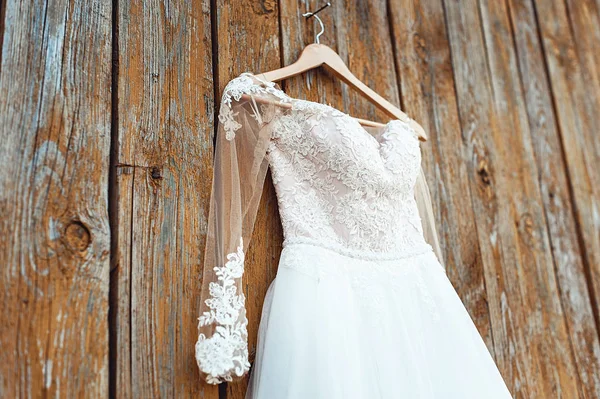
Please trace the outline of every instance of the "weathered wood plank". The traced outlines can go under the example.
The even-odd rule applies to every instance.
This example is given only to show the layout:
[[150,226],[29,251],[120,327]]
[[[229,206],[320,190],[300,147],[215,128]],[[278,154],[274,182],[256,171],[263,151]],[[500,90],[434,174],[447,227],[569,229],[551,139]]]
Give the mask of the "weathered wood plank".
[[558,291],[541,195],[537,179],[537,172],[521,88],[508,15],[504,2],[445,1],[445,3],[464,142],[470,158],[469,169],[480,246],[482,253],[491,317],[496,359],[515,397],[575,397],[579,394],[576,382],[571,376],[576,372],[563,312]]
[[490,327],[490,319],[483,276],[483,268],[475,223],[467,169],[467,160],[464,155],[448,38],[446,34],[443,6],[441,0],[405,0],[389,3],[396,60],[405,111],[421,124],[428,133],[429,141],[422,145],[422,163],[427,175],[438,228],[438,233],[445,256],[445,264],[448,275],[478,328],[490,351],[494,351]]
[[590,1],[568,2],[569,7],[562,1],[535,1],[535,5],[545,57],[548,69],[558,124],[560,130],[564,155],[568,169],[568,175],[573,197],[575,214],[579,226],[585,265],[587,269],[593,296],[597,327],[600,331],[600,315],[598,311],[600,296],[600,141],[597,136],[600,129],[600,72],[598,48],[600,48],[598,5]]
[[590,398],[600,397],[600,347],[589,293],[585,278],[584,249],[580,248],[576,223],[569,188],[568,174],[563,156],[560,135],[552,103],[552,95],[548,76],[546,72],[544,56],[536,27],[536,21],[532,2],[523,0],[510,0],[510,8],[521,79],[528,113],[530,129],[539,175],[540,184],[561,298],[567,321],[569,334],[577,367],[577,376],[583,397]]
[[219,397],[216,387],[202,385],[194,358],[194,346],[197,336],[197,314],[199,307],[200,281],[209,191],[200,189],[212,176],[213,95],[210,8],[208,0],[200,3],[150,0],[139,2],[118,2],[117,20],[118,40],[118,131],[115,198],[117,205],[114,263],[115,295],[112,302],[116,305],[115,313],[116,397]]
[[0,397],[102,397],[108,394],[108,337],[107,328],[110,238],[108,215],[108,179],[110,143],[111,5],[109,1],[72,1],[39,2],[21,1],[2,2],[0,27],[4,27],[0,71],[0,158],[3,170],[0,174],[0,265],[0,293],[3,319],[0,330]]
[[[585,121],[582,135],[584,143],[586,171],[569,170],[575,174],[586,172],[589,176],[591,184],[583,193],[579,192],[578,195],[592,195],[591,208],[581,209],[586,206],[585,202],[581,204],[582,198],[577,197],[576,202],[582,230],[581,235],[585,249],[585,256],[591,285],[593,289],[597,328],[600,334],[600,192],[600,141],[597,136],[600,129],[600,75],[600,3],[589,0],[576,2],[567,0],[568,14],[583,78],[586,88],[585,92],[577,95],[582,95],[586,107],[578,109]],[[563,139],[570,139],[565,135]]]
[[[278,12],[277,2],[268,0],[260,1],[239,1],[233,2],[218,0],[216,4],[216,15],[218,51],[214,56],[217,64],[217,72],[219,87],[218,96],[219,100],[226,84],[233,78],[246,71],[257,73],[274,69],[280,66]],[[246,258],[244,280],[247,315],[249,321],[248,328],[250,360],[253,363],[256,350],[258,328],[265,294],[276,274],[283,236],[279,218],[275,191],[268,174],[262,195],[252,237]],[[226,392],[229,399],[244,398],[248,379],[227,384]],[[206,181],[205,188],[210,190],[210,181]]]

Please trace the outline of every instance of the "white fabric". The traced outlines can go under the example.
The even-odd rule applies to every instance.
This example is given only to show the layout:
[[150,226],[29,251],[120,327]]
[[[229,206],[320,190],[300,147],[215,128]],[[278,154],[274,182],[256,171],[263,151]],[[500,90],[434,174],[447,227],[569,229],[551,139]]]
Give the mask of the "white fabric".
[[350,116],[327,105],[290,98],[276,86],[247,73],[227,84],[221,105],[203,281],[199,339],[196,348],[196,360],[204,378],[210,383],[235,380],[248,373],[247,324],[241,283],[244,267],[244,254],[251,235],[267,166],[271,167],[285,239],[277,276],[267,293],[259,330],[258,350],[246,398],[509,398],[509,393],[481,337],[443,270],[427,187],[420,168],[421,155],[418,136],[408,123],[396,120],[379,129],[366,129]]
[[272,286],[272,293],[265,301],[259,333],[257,355],[251,373],[246,399],[284,398],[289,399],[313,398],[318,399],[341,398],[364,399],[418,398],[427,399],[507,399],[511,396],[483,341],[456,292],[431,251],[413,257],[383,260],[371,258],[366,254],[353,256],[313,243],[298,243],[293,241],[285,244],[277,274]]

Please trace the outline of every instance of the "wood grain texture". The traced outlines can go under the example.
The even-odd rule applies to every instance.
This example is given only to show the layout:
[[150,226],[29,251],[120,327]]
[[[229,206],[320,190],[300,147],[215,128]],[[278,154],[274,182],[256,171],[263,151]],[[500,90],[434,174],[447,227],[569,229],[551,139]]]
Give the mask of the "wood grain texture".
[[441,246],[444,250],[445,264],[449,277],[484,339],[490,351],[494,351],[490,325],[490,318],[486,295],[481,258],[470,191],[466,159],[463,151],[462,138],[448,38],[446,34],[443,5],[440,0],[405,0],[400,2],[389,1],[396,61],[404,109],[414,119],[420,123],[428,134],[429,140],[422,145],[422,164],[426,174],[432,198]]
[[[534,157],[524,101],[521,91],[516,58],[506,4],[492,1],[445,2],[453,60],[458,60],[455,64],[456,84],[465,144],[472,160],[469,165],[480,246],[483,255],[486,286],[490,305],[496,360],[515,397],[558,397],[564,395],[579,396],[579,390],[576,379],[572,378],[576,371],[555,275],[542,199],[537,179],[538,173]],[[512,351],[512,347],[527,348],[522,351]]]
[[201,268],[210,191],[200,189],[212,176],[213,91],[210,10],[209,2],[150,1],[120,3],[117,12],[118,46],[118,126],[116,172],[116,229],[113,280],[117,281],[114,293],[116,374],[115,393],[118,398],[198,397],[215,398],[219,395],[215,387],[202,385],[194,358],[199,303]]
[[587,173],[591,182],[585,194],[580,192],[576,194],[591,196],[591,203],[587,204],[577,200],[576,206],[581,225],[581,236],[585,253],[585,260],[592,289],[597,327],[600,335],[600,314],[599,310],[600,292],[600,147],[599,135],[600,129],[600,117],[598,113],[600,107],[600,3],[591,1],[576,1],[568,0],[566,4],[578,57],[577,61],[581,64],[581,70],[586,89],[584,93],[577,93],[585,103],[585,107],[579,109],[584,125],[583,137],[585,144],[585,171],[569,170],[573,174]]
[[549,1],[535,1],[535,10],[537,14],[540,34],[553,95],[553,103],[559,127],[573,201],[573,206],[580,233],[581,247],[594,307],[596,322],[596,328],[600,331],[600,316],[598,311],[600,295],[600,141],[597,136],[600,129],[600,84],[600,69],[598,65],[600,42],[598,30],[599,6],[590,1],[575,2]]
[[553,100],[548,75],[544,66],[544,55],[536,27],[534,7],[530,1],[512,0],[509,3],[523,91],[525,97],[534,152],[538,169],[539,180],[561,298],[577,368],[577,376],[581,389],[582,397],[591,398],[600,397],[600,348],[593,311],[592,300],[589,294],[586,280],[585,249],[580,246],[578,235],[578,228],[570,195],[568,173],[564,158],[560,132],[552,102]]
[[[216,28],[217,50],[214,54],[219,89],[216,97],[220,99],[225,86],[229,81],[243,72],[259,73],[280,67],[279,28],[278,5],[276,1],[268,0],[253,1],[243,0],[233,2],[225,0],[216,0]],[[256,349],[258,328],[265,295],[270,284],[275,277],[283,240],[282,229],[279,217],[274,187],[268,173],[259,206],[253,233],[246,256],[245,269],[243,280],[248,322],[248,346],[250,357],[250,363],[254,361]],[[247,379],[232,383],[228,383],[223,391],[229,399],[244,398],[247,386]],[[206,190],[210,190],[210,181],[204,181]]]
[[2,322],[0,326],[0,398],[62,397],[102,397],[108,390],[108,339],[107,326],[110,246],[108,212],[108,177],[110,138],[110,42],[111,22],[110,1],[10,1],[2,3],[2,53],[0,69],[0,157],[2,168],[0,175],[0,290]]

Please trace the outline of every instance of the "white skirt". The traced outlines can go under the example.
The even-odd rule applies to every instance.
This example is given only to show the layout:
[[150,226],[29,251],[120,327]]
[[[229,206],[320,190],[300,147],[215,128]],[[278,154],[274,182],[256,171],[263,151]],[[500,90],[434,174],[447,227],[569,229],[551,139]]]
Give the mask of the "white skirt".
[[303,242],[286,242],[281,257],[277,274],[265,298],[259,330],[257,353],[251,372],[246,399],[356,399],[391,398],[416,399],[507,399],[511,397],[506,385],[474,323],[430,247],[416,254],[388,258],[344,251]]

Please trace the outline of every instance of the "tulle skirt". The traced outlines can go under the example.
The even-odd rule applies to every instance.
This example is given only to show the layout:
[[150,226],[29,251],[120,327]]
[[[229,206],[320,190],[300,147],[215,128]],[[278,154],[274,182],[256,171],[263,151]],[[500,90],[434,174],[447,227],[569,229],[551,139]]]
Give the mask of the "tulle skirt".
[[251,371],[246,399],[335,399],[339,398],[468,399],[507,399],[511,396],[485,344],[468,313],[433,252],[426,248],[411,254],[394,257],[380,257],[303,242],[286,242],[281,257],[277,275],[267,293],[260,323],[257,353]]

